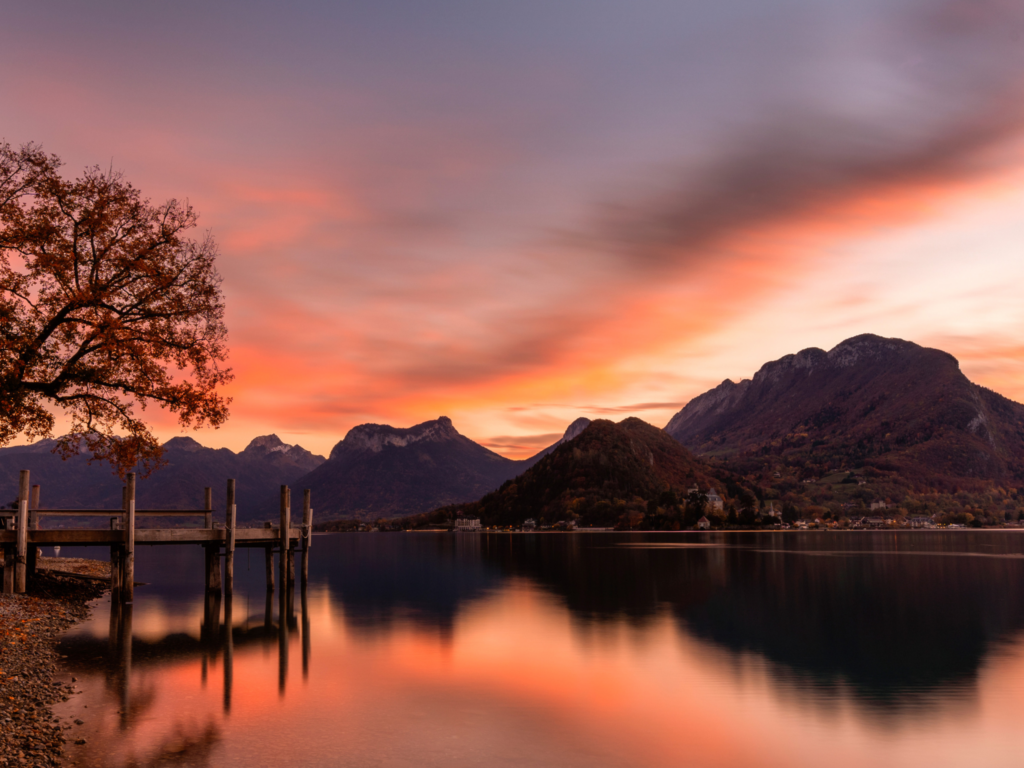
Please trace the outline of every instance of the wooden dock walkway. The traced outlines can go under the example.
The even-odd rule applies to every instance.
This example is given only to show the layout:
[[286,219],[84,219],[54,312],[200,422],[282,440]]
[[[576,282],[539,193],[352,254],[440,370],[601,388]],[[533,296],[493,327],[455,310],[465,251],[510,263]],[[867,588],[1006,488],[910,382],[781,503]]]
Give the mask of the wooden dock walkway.
[[[274,552],[280,553],[281,583],[287,588],[295,584],[295,558],[298,550],[302,556],[301,578],[304,585],[308,575],[308,556],[312,527],[312,513],[309,490],[304,490],[302,523],[296,526],[291,523],[291,495],[288,486],[281,486],[280,525],[244,528],[236,526],[235,480],[228,479],[223,524],[215,524],[211,488],[205,488],[205,507],[200,510],[136,510],[136,475],[129,473],[123,492],[122,509],[40,509],[40,485],[30,486],[29,471],[22,470],[20,476],[17,510],[0,510],[0,541],[4,554],[3,593],[25,593],[35,573],[37,552],[41,546],[106,546],[110,548],[112,600],[129,603],[133,600],[136,545],[196,544],[206,547],[205,576],[207,590],[232,594],[234,578],[234,555],[236,548],[264,548],[268,591],[274,591]],[[109,529],[42,529],[39,522],[46,516],[108,518]],[[203,528],[138,528],[135,523],[139,517],[182,518],[203,518]]]

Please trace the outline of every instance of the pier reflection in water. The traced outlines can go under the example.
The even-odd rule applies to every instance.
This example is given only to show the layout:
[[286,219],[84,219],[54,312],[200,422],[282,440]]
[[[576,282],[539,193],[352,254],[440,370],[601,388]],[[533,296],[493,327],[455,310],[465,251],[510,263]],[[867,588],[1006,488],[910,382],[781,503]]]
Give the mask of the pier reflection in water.
[[69,751],[77,765],[368,765],[716,766],[723,768],[771,766],[1017,766],[1024,742],[1017,720],[1024,703],[1024,535],[962,534],[685,535],[345,535],[318,537],[308,590],[265,592],[262,561],[248,583],[244,566],[232,601],[204,597],[201,585],[175,582],[196,570],[169,560],[141,578],[151,584],[136,591],[136,604],[106,615],[106,604],[64,641],[67,665],[83,690],[61,713],[85,721],[69,733],[87,740]]

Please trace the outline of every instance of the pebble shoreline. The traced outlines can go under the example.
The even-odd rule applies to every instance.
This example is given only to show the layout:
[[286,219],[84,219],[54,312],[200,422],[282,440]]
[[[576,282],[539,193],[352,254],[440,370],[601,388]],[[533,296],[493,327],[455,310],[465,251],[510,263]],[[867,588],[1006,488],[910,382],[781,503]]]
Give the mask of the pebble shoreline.
[[57,702],[67,700],[74,692],[74,686],[53,680],[59,669],[59,655],[56,650],[56,643],[67,628],[89,616],[88,602],[100,596],[108,586],[101,581],[76,578],[54,570],[39,570],[32,591],[23,595],[0,595],[0,766],[59,766],[69,725],[54,717],[50,707]]

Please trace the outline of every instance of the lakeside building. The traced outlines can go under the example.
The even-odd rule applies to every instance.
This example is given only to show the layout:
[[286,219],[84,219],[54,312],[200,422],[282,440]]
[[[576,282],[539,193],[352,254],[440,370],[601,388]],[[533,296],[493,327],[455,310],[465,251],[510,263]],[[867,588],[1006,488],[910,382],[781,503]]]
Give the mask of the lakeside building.
[[710,527],[710,522],[706,516],[702,516],[697,523],[697,530],[708,530]]
[[479,519],[457,518],[455,522],[455,531],[479,531],[481,528],[481,522]]
[[[709,488],[705,495],[707,499],[709,507],[714,510],[723,511],[724,509],[724,501],[714,488]],[[700,490],[698,486],[687,489],[687,493],[700,493]]]

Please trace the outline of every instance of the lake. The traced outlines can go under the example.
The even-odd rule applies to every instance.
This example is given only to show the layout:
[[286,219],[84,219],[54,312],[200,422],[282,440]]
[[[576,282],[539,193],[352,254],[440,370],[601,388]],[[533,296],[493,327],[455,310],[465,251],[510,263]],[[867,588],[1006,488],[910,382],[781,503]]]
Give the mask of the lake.
[[[201,547],[140,547],[135,604],[112,616],[108,599],[97,601],[91,619],[69,632],[60,649],[80,691],[55,712],[84,722],[68,732],[68,764],[87,766],[621,766],[810,767],[828,766],[1021,766],[1024,744],[1024,534],[1006,531],[740,533],[329,534],[313,537],[308,586],[288,600],[266,592],[262,551],[236,555],[236,589],[231,602],[204,598]],[[61,553],[99,556],[97,549]]]

